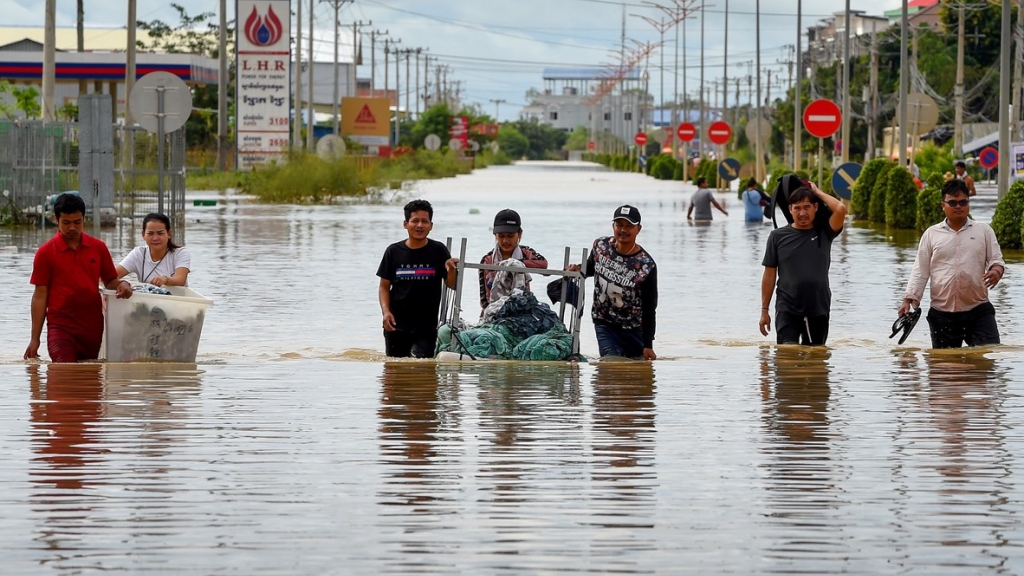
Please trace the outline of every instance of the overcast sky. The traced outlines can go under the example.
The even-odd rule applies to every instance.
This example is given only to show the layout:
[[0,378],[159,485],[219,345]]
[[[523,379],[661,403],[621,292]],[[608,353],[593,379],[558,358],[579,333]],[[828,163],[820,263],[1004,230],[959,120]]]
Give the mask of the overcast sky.
[[[359,77],[370,77],[369,30],[388,31],[388,37],[402,40],[398,48],[421,48],[452,68],[450,78],[462,81],[464,101],[480,103],[487,113],[494,115],[494,100],[500,100],[501,120],[515,119],[526,102],[524,94],[531,87],[542,88],[542,69],[555,66],[596,66],[613,62],[619,48],[624,12],[627,38],[642,42],[658,42],[658,32],[636,14],[658,19],[663,13],[639,0],[356,0],[343,6],[340,21],[348,26],[355,20],[373,23],[363,40],[364,64],[359,70]],[[761,69],[774,68],[781,84],[775,82],[774,95],[784,88],[787,76],[784,62],[797,36],[797,0],[765,0],[761,2]],[[734,98],[734,77],[746,76],[755,57],[755,0],[732,0],[728,2],[729,98]],[[709,0],[705,12],[705,82],[722,78],[726,0]],[[0,11],[7,25],[43,26],[42,0],[0,0]],[[127,2],[85,0],[86,26],[125,26]],[[316,55],[316,59],[328,61],[333,57],[332,3],[315,0]],[[694,95],[700,77],[700,12],[687,22],[687,89]],[[138,0],[138,20],[161,19],[174,26],[179,22],[176,11],[164,0]],[[842,0],[803,1],[804,27],[845,8]],[[670,101],[673,89],[674,31],[669,31],[665,40],[665,98]],[[898,0],[861,1],[852,7],[875,15],[900,6]],[[58,26],[75,26],[75,1],[59,0],[58,5]],[[660,53],[655,51],[649,63],[650,91],[660,100]],[[178,0],[190,16],[217,8],[217,0]],[[378,44],[377,85],[382,88],[382,47]],[[234,19],[234,1],[228,1],[228,18]],[[351,43],[351,32],[343,35],[343,42]],[[671,5],[671,0],[656,0],[663,5]],[[308,4],[302,20],[308,19]]]

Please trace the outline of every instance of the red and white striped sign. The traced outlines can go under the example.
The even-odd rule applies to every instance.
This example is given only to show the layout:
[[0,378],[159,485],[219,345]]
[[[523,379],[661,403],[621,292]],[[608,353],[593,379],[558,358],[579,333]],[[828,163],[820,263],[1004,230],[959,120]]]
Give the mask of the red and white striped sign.
[[807,131],[813,136],[820,138],[826,138],[832,136],[840,128],[842,121],[842,117],[840,109],[834,102],[826,99],[819,99],[810,103],[805,109],[803,115],[803,123]]
[[732,130],[730,125],[723,121],[716,121],[709,126],[708,131],[709,140],[716,145],[722,145],[728,142],[731,138],[732,134]]

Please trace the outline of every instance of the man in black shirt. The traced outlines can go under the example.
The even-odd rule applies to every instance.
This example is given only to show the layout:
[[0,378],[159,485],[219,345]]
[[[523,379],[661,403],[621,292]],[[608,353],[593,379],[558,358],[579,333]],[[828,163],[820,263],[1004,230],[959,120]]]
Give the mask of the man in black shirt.
[[[767,336],[771,328],[769,309],[773,291],[777,291],[776,316],[777,343],[782,344],[825,345],[828,335],[831,298],[828,276],[831,260],[830,254],[832,242],[842,230],[847,212],[845,203],[823,192],[813,182],[790,192],[788,208],[793,217],[793,224],[774,230],[769,236],[763,261],[764,271],[761,284],[762,304],[759,325],[762,335]],[[825,226],[815,226],[815,218],[821,202],[833,213]]]
[[379,296],[387,357],[433,357],[436,342],[442,279],[449,288],[455,288],[458,259],[452,258],[444,244],[427,238],[432,228],[432,208],[428,201],[415,200],[406,204],[404,225],[409,237],[387,247],[376,275],[380,277]]

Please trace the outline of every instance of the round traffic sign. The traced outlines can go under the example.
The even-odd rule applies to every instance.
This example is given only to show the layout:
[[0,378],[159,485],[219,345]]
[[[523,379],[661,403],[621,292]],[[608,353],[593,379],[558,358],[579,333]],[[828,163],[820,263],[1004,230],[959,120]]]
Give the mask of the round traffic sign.
[[758,131],[759,133],[761,144],[768,142],[771,135],[771,122],[767,119],[762,117],[758,120],[752,120],[747,123],[745,131],[748,140],[752,142],[756,142],[758,138]]
[[595,149],[596,145],[595,141],[591,140],[588,143],[588,149],[592,150]]
[[637,145],[642,146],[646,145],[648,141],[648,136],[642,132],[638,132],[635,136],[634,140]]
[[697,131],[696,127],[692,123],[684,122],[679,125],[677,129],[677,134],[680,139],[685,142],[692,141],[696,137]]
[[427,150],[434,151],[438,150],[441,146],[442,142],[440,137],[435,134],[428,134],[424,140],[424,145]]
[[831,180],[833,189],[839,197],[846,200],[850,200],[852,196],[852,187],[862,171],[862,165],[854,162],[848,162],[840,166],[833,172]]
[[999,151],[995,148],[990,146],[983,149],[979,154],[979,163],[987,169],[991,169],[997,167],[999,156]]
[[457,138],[451,138],[448,143],[449,148],[453,151],[458,151],[462,149],[463,145],[461,140]]
[[840,128],[842,120],[840,108],[833,102],[826,99],[819,99],[810,103],[805,109],[803,115],[803,124],[807,131],[813,136],[820,138],[826,138],[831,136]]
[[741,165],[739,161],[733,158],[727,158],[720,162],[718,169],[718,174],[725,181],[730,182],[737,179],[739,176]]
[[[938,107],[933,98],[923,93],[914,92],[907,95],[907,107],[908,113],[907,131],[909,135],[914,136],[925,134],[931,130],[937,125],[938,119]],[[897,123],[901,120],[900,111],[901,107],[897,105]]]
[[317,155],[324,160],[336,160],[344,155],[346,151],[346,146],[344,140],[339,136],[332,134],[328,134],[318,140],[315,147]]
[[147,74],[136,81],[129,96],[128,106],[135,121],[148,132],[156,133],[161,129],[166,133],[174,132],[184,126],[192,110],[192,97],[190,89],[180,77],[165,71],[155,71]]
[[732,130],[729,124],[723,121],[716,121],[709,126],[708,131],[709,140],[716,145],[722,145],[728,142],[732,136]]

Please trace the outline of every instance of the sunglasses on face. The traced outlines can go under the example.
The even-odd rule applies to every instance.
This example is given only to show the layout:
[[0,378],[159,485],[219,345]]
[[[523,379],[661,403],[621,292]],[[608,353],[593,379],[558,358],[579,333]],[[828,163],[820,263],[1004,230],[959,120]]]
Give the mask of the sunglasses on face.
[[944,201],[944,203],[953,208],[960,207],[966,207],[970,204],[968,199],[964,199],[962,200],[952,200]]

